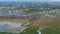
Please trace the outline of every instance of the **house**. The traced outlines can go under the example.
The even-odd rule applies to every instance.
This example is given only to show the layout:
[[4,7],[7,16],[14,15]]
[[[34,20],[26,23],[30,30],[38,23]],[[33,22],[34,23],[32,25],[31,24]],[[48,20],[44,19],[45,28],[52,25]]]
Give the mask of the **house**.
[[55,18],[57,17],[53,15],[43,15],[45,16],[41,16],[44,17]]

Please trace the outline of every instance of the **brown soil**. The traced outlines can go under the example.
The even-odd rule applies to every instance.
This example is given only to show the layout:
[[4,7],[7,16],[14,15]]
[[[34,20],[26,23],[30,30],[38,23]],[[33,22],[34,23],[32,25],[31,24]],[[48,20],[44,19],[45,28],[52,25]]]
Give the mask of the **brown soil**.
[[[43,27],[46,27],[47,26],[48,27],[54,26],[60,24],[60,18],[40,18],[33,23],[32,26],[35,26],[35,27],[42,27],[43,26]],[[58,21],[59,21],[59,22]],[[58,23],[57,22],[58,22]]]

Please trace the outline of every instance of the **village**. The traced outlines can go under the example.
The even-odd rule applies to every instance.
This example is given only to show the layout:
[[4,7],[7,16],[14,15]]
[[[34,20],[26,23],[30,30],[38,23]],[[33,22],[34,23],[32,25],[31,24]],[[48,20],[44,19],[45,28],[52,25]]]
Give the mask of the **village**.
[[46,1],[42,2],[44,1],[37,1],[39,2],[35,1],[31,1],[25,2],[27,1],[22,2],[18,1],[19,2],[15,1],[10,1],[6,2],[8,1],[4,2],[6,1],[2,2],[0,0],[0,34],[60,34],[60,2],[56,2],[52,1],[54,2]]

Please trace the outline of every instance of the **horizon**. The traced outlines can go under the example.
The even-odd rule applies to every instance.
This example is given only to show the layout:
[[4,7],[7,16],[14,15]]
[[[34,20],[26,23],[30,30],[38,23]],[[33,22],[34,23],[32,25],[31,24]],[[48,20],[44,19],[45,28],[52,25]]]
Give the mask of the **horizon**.
[[29,1],[49,1],[51,2],[54,1],[52,2],[56,1],[60,1],[60,0],[0,0],[1,2],[5,2],[12,1],[10,2],[14,1],[12,2],[18,2]]

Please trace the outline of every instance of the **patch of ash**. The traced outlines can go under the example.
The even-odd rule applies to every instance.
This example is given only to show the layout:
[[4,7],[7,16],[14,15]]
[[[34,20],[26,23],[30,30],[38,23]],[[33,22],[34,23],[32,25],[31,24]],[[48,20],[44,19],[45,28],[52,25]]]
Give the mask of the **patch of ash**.
[[26,26],[22,26],[21,27],[22,23],[15,23],[7,21],[0,21],[0,32],[7,32],[18,33],[25,29],[26,28],[28,28]]

